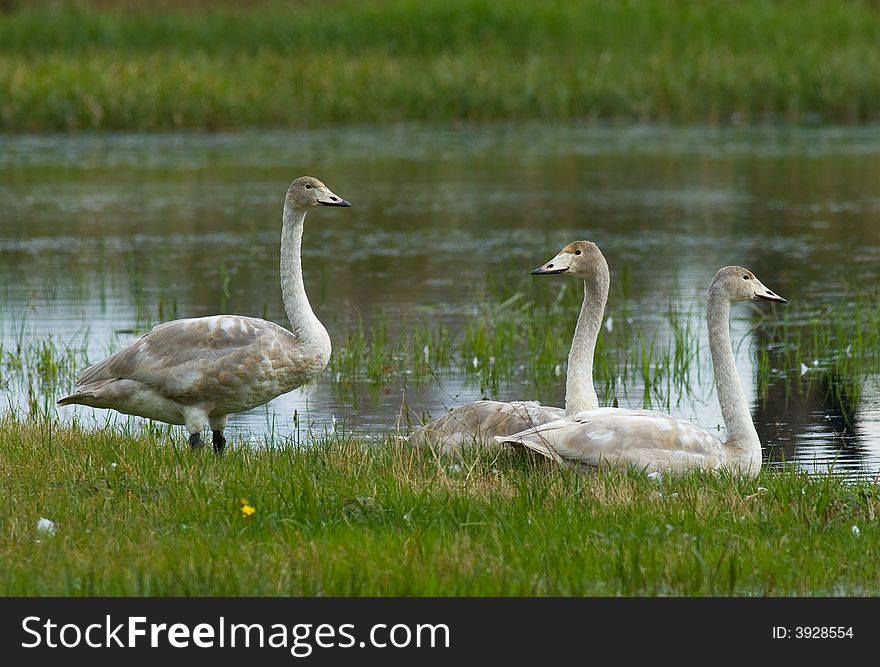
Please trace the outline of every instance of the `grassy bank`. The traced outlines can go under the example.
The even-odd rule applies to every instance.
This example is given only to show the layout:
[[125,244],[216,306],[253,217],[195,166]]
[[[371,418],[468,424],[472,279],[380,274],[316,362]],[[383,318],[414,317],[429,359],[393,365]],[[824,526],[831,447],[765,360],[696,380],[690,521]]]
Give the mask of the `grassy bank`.
[[[879,594],[880,582],[875,560],[880,546],[880,495],[876,485],[845,483],[833,477],[764,472],[755,482],[710,475],[657,482],[635,474],[582,475],[513,454],[470,456],[459,462],[441,461],[401,444],[327,441],[307,450],[254,451],[235,448],[223,458],[171,446],[175,438],[163,432],[83,431],[46,424],[17,422],[8,416],[0,419],[0,480],[7,509],[0,520],[0,595],[275,595],[352,595]],[[55,522],[54,534],[36,529],[40,517]],[[243,510],[243,500],[255,510],[249,517]]]
[[10,2],[12,10],[0,16],[0,131],[108,129],[232,128],[262,126],[304,127],[338,123],[518,119],[610,119],[691,122],[776,120],[850,123],[880,120],[880,9],[876,3],[817,1],[671,2],[664,0],[612,3],[599,1],[534,3],[527,0],[489,1],[343,0],[334,3],[252,4],[242,10],[228,4],[138,9],[138,3],[79,3],[66,10],[45,2]]

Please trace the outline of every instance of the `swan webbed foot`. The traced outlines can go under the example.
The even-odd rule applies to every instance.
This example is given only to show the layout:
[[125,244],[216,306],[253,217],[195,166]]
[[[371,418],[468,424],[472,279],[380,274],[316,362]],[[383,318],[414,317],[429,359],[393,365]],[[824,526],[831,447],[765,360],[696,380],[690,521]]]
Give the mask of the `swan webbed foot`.
[[201,438],[201,433],[194,433],[190,435],[189,440],[190,447],[195,450],[196,449],[200,449],[203,445]]
[[223,434],[221,430],[213,430],[212,433],[212,440],[213,448],[215,453],[220,454],[224,451],[227,441]]

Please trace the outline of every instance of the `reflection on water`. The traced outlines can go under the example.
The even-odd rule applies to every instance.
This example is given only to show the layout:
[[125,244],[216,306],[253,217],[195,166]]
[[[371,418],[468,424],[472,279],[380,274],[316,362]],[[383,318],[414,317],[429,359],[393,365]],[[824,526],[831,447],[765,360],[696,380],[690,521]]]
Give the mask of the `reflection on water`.
[[[351,128],[308,132],[0,138],[0,329],[5,350],[50,336],[60,344],[76,340],[94,360],[159,320],[232,311],[286,323],[277,282],[281,200],[289,180],[306,172],[317,176],[355,205],[338,216],[317,211],[307,220],[303,266],[311,300],[339,350],[348,329],[384,314],[394,334],[416,322],[445,323],[455,335],[484,298],[487,276],[514,285],[568,241],[585,237],[597,242],[608,258],[614,282],[627,275],[627,311],[636,326],[663,341],[669,303],[700,318],[706,285],[718,267],[734,263],[748,265],[773,289],[791,298],[790,317],[879,282],[880,262],[880,135],[875,128],[738,130],[504,125],[486,128],[450,127]],[[755,337],[749,333],[761,316],[746,306],[734,309],[733,340],[742,340],[736,356],[770,460],[796,461],[812,470],[829,465],[875,473],[880,467],[880,397],[872,381],[848,402],[817,382],[806,392],[793,392],[784,382],[771,383],[764,397],[756,396]],[[338,383],[328,374],[265,407],[231,419],[232,435],[274,433],[282,436],[307,427],[327,429],[332,418],[351,431],[381,433],[398,424],[403,400],[416,411],[437,415],[446,407],[481,396],[479,384],[449,372],[428,380]],[[708,370],[703,363],[688,393],[657,406],[713,429],[721,422]],[[497,396],[562,404],[562,386],[533,387],[524,374],[498,386]],[[615,391],[621,405],[641,406],[645,387],[629,386]],[[17,409],[28,402],[27,393],[8,381],[5,400]],[[107,414],[80,408],[78,415],[104,423]],[[701,358],[707,359],[704,325],[699,323]]]

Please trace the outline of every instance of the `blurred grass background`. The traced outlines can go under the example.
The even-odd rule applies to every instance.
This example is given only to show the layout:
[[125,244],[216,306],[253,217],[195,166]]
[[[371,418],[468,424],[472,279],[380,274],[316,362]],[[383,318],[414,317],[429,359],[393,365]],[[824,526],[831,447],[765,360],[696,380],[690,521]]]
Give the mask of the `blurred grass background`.
[[0,15],[0,131],[35,132],[101,129],[115,130],[214,129],[279,126],[308,127],[343,123],[417,121],[565,120],[652,121],[681,123],[792,122],[862,123],[880,120],[880,3],[807,0],[798,2],[761,0],[684,2],[665,0],[619,2],[559,0],[537,3],[526,0],[373,0],[322,2],[137,2],[133,0],[93,0],[74,2],[3,0]]

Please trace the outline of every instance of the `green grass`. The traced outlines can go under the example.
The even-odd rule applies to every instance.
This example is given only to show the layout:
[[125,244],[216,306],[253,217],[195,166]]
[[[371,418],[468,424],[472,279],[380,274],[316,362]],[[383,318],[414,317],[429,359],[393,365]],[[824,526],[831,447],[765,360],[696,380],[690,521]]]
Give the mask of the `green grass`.
[[66,8],[34,2],[11,3],[15,9],[0,16],[0,130],[9,132],[108,129],[230,128],[264,126],[310,127],[340,123],[514,119],[715,122],[766,120],[854,123],[880,120],[880,8],[873,2],[747,0],[742,2],[646,0],[638,2],[493,0],[368,0],[331,3],[256,4],[240,10],[234,7],[136,9],[128,5],[94,8],[88,1]]
[[[456,463],[393,442],[321,441],[308,448],[252,449],[236,446],[223,458],[179,447],[182,436],[162,429],[84,431],[47,422],[25,422],[0,418],[0,477],[5,507],[0,524],[0,595],[792,595],[879,594],[880,582],[875,555],[880,549],[880,494],[876,485],[845,482],[836,477],[765,471],[753,482],[722,475],[696,475],[657,482],[635,473],[585,475],[513,453],[497,455],[470,453]],[[54,536],[37,530],[41,516],[56,522]],[[249,519],[241,513],[242,498],[257,510]]]

